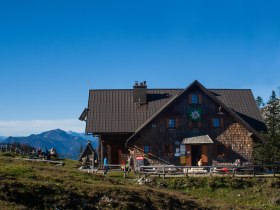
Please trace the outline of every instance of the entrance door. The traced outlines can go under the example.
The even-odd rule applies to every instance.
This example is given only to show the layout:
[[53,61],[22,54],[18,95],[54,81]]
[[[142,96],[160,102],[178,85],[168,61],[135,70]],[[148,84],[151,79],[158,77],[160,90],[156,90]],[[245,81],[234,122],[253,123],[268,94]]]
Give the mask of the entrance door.
[[191,145],[191,154],[192,166],[197,166],[198,161],[201,159],[202,149],[202,145]]
[[119,156],[118,149],[119,149],[118,145],[111,145],[111,164],[119,164]]

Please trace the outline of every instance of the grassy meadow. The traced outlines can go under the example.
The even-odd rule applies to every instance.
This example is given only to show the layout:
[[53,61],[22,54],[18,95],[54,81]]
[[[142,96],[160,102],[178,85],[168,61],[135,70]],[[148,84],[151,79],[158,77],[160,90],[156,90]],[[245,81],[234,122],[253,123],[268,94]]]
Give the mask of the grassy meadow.
[[6,153],[0,153],[0,209],[280,209],[280,178],[266,178],[268,179],[252,178],[240,179],[228,177],[201,178],[169,178],[164,180],[160,178],[151,178],[151,182],[147,185],[143,186],[138,186],[137,179],[132,173],[124,180],[122,172],[109,172],[106,177],[89,173],[83,173],[78,170],[80,162],[69,160],[65,161],[66,165],[62,166],[45,163],[24,161],[19,157]]

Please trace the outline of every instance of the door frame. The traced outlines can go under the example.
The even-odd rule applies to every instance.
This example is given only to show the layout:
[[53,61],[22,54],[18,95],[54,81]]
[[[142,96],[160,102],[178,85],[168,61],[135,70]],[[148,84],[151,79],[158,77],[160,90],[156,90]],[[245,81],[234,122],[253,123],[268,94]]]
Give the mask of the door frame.
[[193,153],[192,155],[193,150],[193,146],[197,146],[200,145],[201,147],[201,157],[200,157],[202,160],[203,165],[208,165],[209,163],[209,159],[208,155],[209,157],[208,150],[209,152],[208,146],[211,146],[208,144],[187,144],[186,147],[186,165],[188,166],[197,166],[197,162],[196,161],[195,165],[191,164],[193,163]]

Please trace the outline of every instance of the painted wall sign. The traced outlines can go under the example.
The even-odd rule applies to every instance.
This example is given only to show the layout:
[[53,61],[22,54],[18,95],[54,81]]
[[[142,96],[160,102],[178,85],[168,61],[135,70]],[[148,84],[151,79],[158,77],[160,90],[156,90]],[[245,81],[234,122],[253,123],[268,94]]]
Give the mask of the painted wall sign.
[[180,145],[180,141],[175,141],[175,145]]
[[186,163],[186,157],[184,156],[180,156],[180,161],[181,165],[185,165]]
[[136,160],[144,160],[144,157],[143,156],[140,156],[136,157]]
[[181,144],[180,147],[180,151],[186,151],[186,146],[183,144]]

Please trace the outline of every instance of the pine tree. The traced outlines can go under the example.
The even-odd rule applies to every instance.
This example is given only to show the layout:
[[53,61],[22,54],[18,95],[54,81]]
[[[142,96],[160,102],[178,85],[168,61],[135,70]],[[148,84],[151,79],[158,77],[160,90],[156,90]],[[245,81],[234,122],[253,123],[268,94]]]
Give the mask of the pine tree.
[[265,105],[263,100],[262,97],[258,96],[257,95],[256,102],[259,107],[260,108],[261,108]]
[[275,162],[280,161],[280,102],[279,98],[277,98],[275,91],[272,91],[272,94],[266,106],[265,113],[265,120],[268,130],[268,132],[266,136],[267,142],[265,146],[265,154],[266,159],[270,162]]
[[265,114],[265,122],[268,130],[267,133],[262,134],[266,142],[263,144],[257,145],[260,147],[257,147],[254,151],[254,155],[256,159],[259,159],[267,163],[271,163],[278,162],[280,161],[280,100],[276,95],[275,91],[272,91],[272,95],[271,95],[269,100],[263,109]]
[[272,91],[272,95],[271,95],[269,100],[266,106],[265,113],[265,121],[268,129],[269,135],[270,133],[273,137],[274,136],[280,132],[280,101],[276,96],[276,95],[275,91]]

